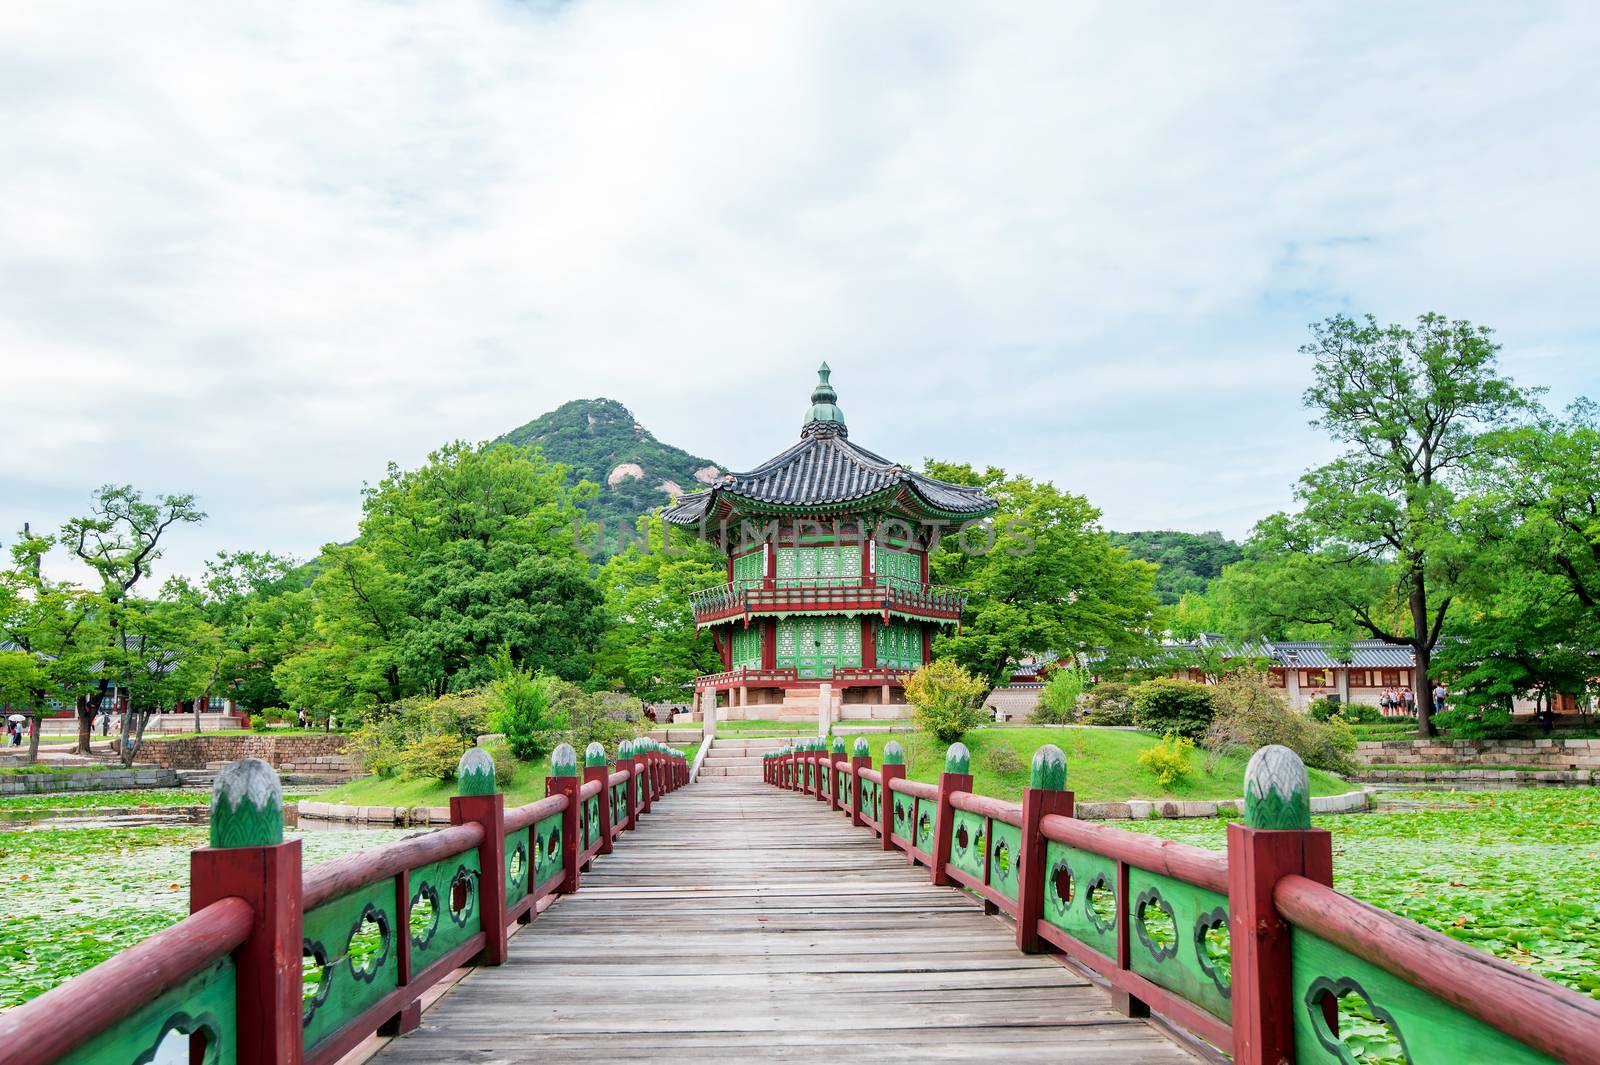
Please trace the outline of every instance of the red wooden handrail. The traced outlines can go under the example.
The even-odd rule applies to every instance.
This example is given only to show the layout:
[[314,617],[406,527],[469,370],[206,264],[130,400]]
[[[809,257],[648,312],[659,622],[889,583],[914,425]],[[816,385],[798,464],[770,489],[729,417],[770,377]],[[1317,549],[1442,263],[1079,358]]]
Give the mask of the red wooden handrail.
[[1040,822],[1041,834],[1051,840],[1117,860],[1157,874],[1167,876],[1222,894],[1228,893],[1228,862],[1226,854],[1124,830],[1090,824],[1079,820],[1058,815],[1046,815]]
[[596,779],[585,781],[581,786],[579,790],[579,800],[583,801],[598,795],[602,788],[602,782]]
[[[900,778],[890,782],[889,789],[893,791],[911,795],[918,798],[937,800],[938,796],[938,790],[937,785]],[[847,768],[841,764],[841,768]]]
[[433,831],[341,857],[315,866],[305,873],[302,894],[302,906],[306,912],[330,900],[367,885],[477,847],[484,841],[484,829],[478,824],[463,824]]
[[1526,970],[1301,876],[1287,876],[1278,883],[1272,899],[1280,912],[1289,922],[1343,949],[1403,981],[1561,1062],[1600,1065],[1600,1003]]
[[255,914],[246,901],[232,897],[217,901],[171,927],[154,934],[65,983],[0,1016],[0,1042],[7,1065],[50,1065],[141,1009],[206,966],[229,954],[250,936]]
[[859,778],[878,784],[882,785],[882,776],[879,771],[869,768],[863,767],[858,774]]
[[627,782],[631,777],[631,773],[624,769],[609,773],[607,780],[608,787],[613,787]]
[[[951,805],[958,809],[1005,823],[1020,827],[1022,823],[1022,805],[971,792],[958,791],[951,795]],[[933,794],[937,795],[936,787]]]
[[528,804],[505,811],[505,827],[508,832],[521,829],[547,817],[565,810],[568,798],[560,793]]

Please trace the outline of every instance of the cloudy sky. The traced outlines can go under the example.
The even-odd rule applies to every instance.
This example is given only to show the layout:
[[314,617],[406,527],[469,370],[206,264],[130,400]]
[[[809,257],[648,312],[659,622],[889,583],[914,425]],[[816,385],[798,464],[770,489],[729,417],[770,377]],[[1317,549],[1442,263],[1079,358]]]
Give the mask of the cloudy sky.
[[1514,377],[1550,387],[1552,403],[1600,393],[1598,8],[1589,3],[873,3],[451,3],[5,4],[0,22],[0,543],[24,521],[57,526],[106,481],[199,495],[210,520],[174,538],[167,565],[192,572],[216,549],[267,548],[303,556],[354,531],[361,484],[451,438],[488,439],[574,397],[620,399],[662,440],[745,469],[794,439],[817,361],[828,359],[855,440],[908,462],[928,455],[999,464],[1088,494],[1113,528],[1220,529],[1234,535],[1287,502],[1297,473],[1330,454],[1301,411],[1306,323],[1343,311],[1403,322],[1428,309],[1494,326]]

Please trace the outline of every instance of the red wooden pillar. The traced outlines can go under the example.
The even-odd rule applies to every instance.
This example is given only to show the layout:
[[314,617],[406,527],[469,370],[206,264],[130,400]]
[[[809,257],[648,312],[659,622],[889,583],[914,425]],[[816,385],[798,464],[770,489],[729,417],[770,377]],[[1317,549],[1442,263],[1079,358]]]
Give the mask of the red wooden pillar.
[[1272,745],[1256,752],[1246,770],[1245,823],[1228,825],[1229,925],[1233,963],[1232,1022],[1235,1061],[1241,1065],[1277,1065],[1282,1061],[1294,1061],[1294,1003],[1290,994],[1292,965],[1290,930],[1273,903],[1274,886],[1285,876],[1298,875],[1329,886],[1332,881],[1331,835],[1326,831],[1310,828],[1309,784],[1304,766],[1292,750]]
[[865,615],[860,618],[861,630],[861,663],[864,668],[872,668],[877,665],[876,646],[876,623],[873,617],[869,615]]
[[842,809],[842,790],[840,786],[840,772],[845,760],[845,746],[842,738],[835,736],[830,753],[828,767],[829,800],[830,808],[835,811]]
[[484,837],[478,848],[480,874],[478,887],[481,929],[485,936],[485,946],[475,961],[479,964],[494,966],[503,964],[507,955],[504,796],[498,791],[492,759],[482,747],[473,747],[463,754],[458,767],[458,794],[450,799],[451,824],[477,823],[483,827]]
[[813,748],[811,756],[813,768],[813,793],[818,802],[827,803],[828,797],[826,776],[830,763],[830,756],[828,750],[828,743],[824,740],[813,741]]
[[630,774],[624,786],[624,811],[626,819],[623,826],[625,830],[631,830],[637,827],[636,815],[637,799],[635,788],[635,765],[633,757],[633,746],[631,741],[625,740],[618,745],[618,769]]
[[1023,790],[1021,825],[1021,846],[1018,861],[1018,911],[1015,931],[1018,949],[1025,953],[1039,953],[1042,948],[1037,932],[1038,923],[1043,915],[1043,903],[1049,871],[1046,860],[1047,842],[1041,834],[1040,824],[1044,815],[1053,814],[1070,817],[1074,814],[1074,793],[1065,789],[1066,765],[1064,753],[1055,745],[1043,745],[1033,756],[1029,786]]
[[282,796],[276,772],[258,759],[244,759],[227,766],[217,780],[211,817],[210,846],[191,852],[191,914],[229,896],[242,897],[253,909],[254,921],[248,937],[236,951],[237,1059],[242,1065],[298,1065],[303,1059],[301,955],[303,947],[302,864],[300,840],[283,841]]
[[852,774],[848,812],[852,827],[862,827],[861,804],[862,779],[860,775],[860,770],[872,767],[867,741],[863,738],[857,738],[854,742],[850,763]]
[[935,830],[935,841],[930,882],[935,885],[947,885],[951,882],[946,871],[952,848],[954,811],[951,796],[958,791],[970,792],[972,785],[970,770],[970,754],[965,745],[958,742],[951,745],[947,751],[945,769],[940,778],[938,794],[938,812]]
[[546,778],[546,795],[564,794],[568,800],[562,819],[563,880],[557,891],[565,895],[578,891],[580,878],[579,859],[581,843],[579,818],[580,810],[580,782],[577,774],[576,753],[570,744],[561,743],[551,755],[551,775]]
[[883,760],[880,770],[882,784],[881,788],[879,818],[881,848],[887,852],[896,848],[893,842],[893,825],[894,795],[891,781],[905,778],[904,754],[902,745],[897,741],[890,740],[884,747]]
[[635,740],[633,746],[635,769],[638,775],[640,802],[639,814],[649,814],[652,807],[652,795],[649,753],[653,741],[646,737],[640,737]]
[[599,781],[600,834],[601,844],[597,853],[608,854],[613,851],[612,836],[613,817],[609,781],[610,772],[606,759],[605,747],[596,741],[586,747],[584,781]]

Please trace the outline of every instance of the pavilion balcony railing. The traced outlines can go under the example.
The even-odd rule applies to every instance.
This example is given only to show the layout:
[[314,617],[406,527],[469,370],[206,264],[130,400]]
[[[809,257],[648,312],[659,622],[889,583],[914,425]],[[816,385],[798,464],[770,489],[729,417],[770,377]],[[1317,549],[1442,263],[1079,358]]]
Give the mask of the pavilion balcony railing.
[[964,589],[922,583],[901,578],[879,577],[870,582],[861,576],[840,577],[790,577],[743,579],[689,593],[697,624],[705,624],[739,616],[801,612],[832,613],[898,613],[939,620],[959,620],[968,596]]
[[829,680],[836,686],[884,684],[902,684],[914,670],[892,666],[871,666],[867,667],[836,667],[826,676],[809,676],[802,678],[796,668],[779,668],[743,667],[695,678],[695,691],[736,689],[742,687],[785,686],[797,685],[801,681]]

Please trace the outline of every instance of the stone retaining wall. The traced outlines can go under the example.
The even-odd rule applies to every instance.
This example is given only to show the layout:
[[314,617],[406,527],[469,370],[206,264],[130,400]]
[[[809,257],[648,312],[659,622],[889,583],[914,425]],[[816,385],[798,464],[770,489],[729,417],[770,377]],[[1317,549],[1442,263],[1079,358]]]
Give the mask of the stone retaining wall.
[[1361,742],[1354,756],[1362,765],[1408,766],[1412,765],[1455,766],[1489,769],[1507,766],[1530,767],[1553,770],[1600,769],[1600,739],[1541,739],[1466,740],[1422,739]]
[[0,796],[49,793],[178,787],[180,783],[177,773],[169,768],[138,767],[133,769],[61,773],[9,774],[0,775]]
[[1479,769],[1420,770],[1369,770],[1361,774],[1360,779],[1367,782],[1389,784],[1434,784],[1454,786],[1489,786],[1497,788],[1540,786],[1591,785],[1600,783],[1600,770],[1502,770]]
[[277,768],[287,764],[306,765],[340,755],[349,738],[342,734],[291,736],[264,735],[207,736],[147,742],[141,745],[137,760],[173,769],[199,770],[216,763],[228,763],[244,757],[260,758]]

